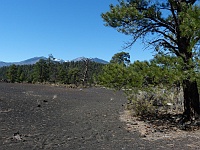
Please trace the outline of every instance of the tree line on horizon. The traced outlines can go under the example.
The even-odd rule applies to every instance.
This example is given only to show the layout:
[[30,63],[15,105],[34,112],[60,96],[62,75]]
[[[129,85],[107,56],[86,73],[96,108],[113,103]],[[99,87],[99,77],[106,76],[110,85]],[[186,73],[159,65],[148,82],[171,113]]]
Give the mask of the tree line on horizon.
[[3,81],[15,83],[15,82],[20,83],[24,82],[29,83],[50,83],[69,84],[73,84],[77,86],[81,84],[85,86],[87,85],[96,84],[98,75],[101,71],[104,64],[94,62],[87,59],[81,61],[73,62],[62,62],[62,63],[54,61],[54,60],[53,56],[48,56],[50,57],[46,60],[42,59],[37,62],[36,64],[30,65],[16,65],[14,64],[10,66],[5,66],[0,68],[0,79]]

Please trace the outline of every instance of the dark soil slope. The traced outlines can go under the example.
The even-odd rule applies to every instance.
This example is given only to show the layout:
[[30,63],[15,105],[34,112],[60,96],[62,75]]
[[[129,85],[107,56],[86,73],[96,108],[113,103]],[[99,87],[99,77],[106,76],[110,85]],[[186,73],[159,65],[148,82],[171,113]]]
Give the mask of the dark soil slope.
[[40,149],[65,150],[77,150],[81,149],[88,150],[97,150],[101,149],[110,150],[153,149],[199,149],[199,147],[195,147],[195,145],[190,145],[191,141],[196,142],[200,142],[198,138],[191,137],[190,139],[186,138],[158,140],[150,142],[141,138],[137,132],[132,133],[125,130],[125,124],[119,120],[119,115],[123,110],[123,105],[126,101],[122,93],[100,88],[74,89],[68,89],[61,87],[55,87],[43,85],[0,83],[0,150],[36,150]]

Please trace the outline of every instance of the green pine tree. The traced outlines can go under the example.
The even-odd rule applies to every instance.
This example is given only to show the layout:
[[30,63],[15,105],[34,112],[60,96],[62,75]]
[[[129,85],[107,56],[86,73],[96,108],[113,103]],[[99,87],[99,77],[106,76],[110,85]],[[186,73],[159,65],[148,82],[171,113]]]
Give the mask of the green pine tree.
[[181,84],[183,88],[184,96],[184,111],[183,115],[184,117],[183,121],[191,120],[192,121],[196,119],[200,118],[200,111],[199,96],[197,84],[196,72],[196,64],[195,57],[199,57],[199,49],[198,45],[200,41],[200,32],[199,28],[200,21],[199,17],[200,13],[200,7],[195,4],[196,0],[183,0],[179,1],[169,0],[159,2],[155,0],[151,1],[147,0],[119,0],[119,4],[115,5],[110,5],[110,9],[111,10],[101,15],[106,23],[106,26],[110,26],[114,28],[119,32],[128,35],[132,36],[132,42],[131,40],[128,46],[133,45],[139,38],[143,39],[148,45],[154,47],[158,53],[169,54],[176,57],[180,61],[181,69],[183,75],[182,77]]

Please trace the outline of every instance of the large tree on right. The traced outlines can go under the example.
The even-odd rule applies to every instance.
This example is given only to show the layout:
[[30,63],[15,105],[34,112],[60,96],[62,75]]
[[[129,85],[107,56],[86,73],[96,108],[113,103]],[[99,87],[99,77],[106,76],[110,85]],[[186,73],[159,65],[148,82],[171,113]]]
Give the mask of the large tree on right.
[[196,79],[196,75],[199,70],[197,68],[199,61],[200,49],[199,51],[200,37],[200,8],[197,0],[159,0],[161,1],[153,0],[118,0],[119,4],[115,5],[110,4],[110,10],[107,12],[102,14],[102,17],[106,23],[105,25],[117,29],[117,31],[133,37],[132,41],[130,41],[128,46],[131,46],[133,44],[140,38],[150,46],[153,46],[158,53],[165,54],[177,57],[177,64],[181,65],[182,76],[180,76],[182,84],[184,95],[184,121],[193,120],[200,118],[200,109],[198,88]]

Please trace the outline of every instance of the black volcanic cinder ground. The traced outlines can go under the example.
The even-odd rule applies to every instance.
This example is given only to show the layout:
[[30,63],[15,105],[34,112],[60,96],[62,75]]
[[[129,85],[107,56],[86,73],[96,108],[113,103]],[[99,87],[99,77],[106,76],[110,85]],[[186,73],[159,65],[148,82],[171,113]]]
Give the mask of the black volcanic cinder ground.
[[88,150],[119,150],[156,149],[177,149],[200,149],[191,144],[191,142],[200,142],[200,138],[196,137],[184,137],[175,139],[167,138],[163,140],[149,141],[142,139],[137,132],[132,133],[125,130],[125,124],[119,120],[119,115],[123,110],[123,105],[126,101],[126,100],[121,92],[115,92],[100,88],[76,89],[68,89],[61,87],[53,87],[45,85],[18,84],[0,83],[0,150],[37,150],[41,149],[56,150],[77,150],[81,149]]

